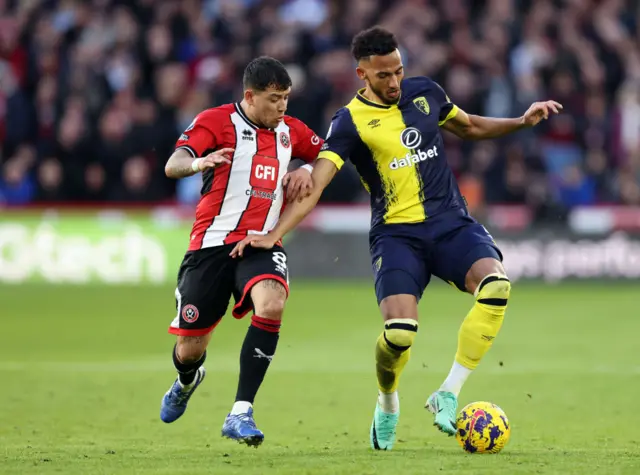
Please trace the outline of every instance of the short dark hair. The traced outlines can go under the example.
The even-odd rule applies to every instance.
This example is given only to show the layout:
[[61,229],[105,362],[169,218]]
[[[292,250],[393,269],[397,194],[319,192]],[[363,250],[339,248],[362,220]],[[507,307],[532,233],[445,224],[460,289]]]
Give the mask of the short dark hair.
[[358,61],[362,59],[375,55],[386,55],[391,53],[398,48],[398,41],[393,33],[379,26],[376,26],[362,31],[356,35],[353,39],[351,47],[353,57]]
[[252,89],[260,91],[264,91],[271,86],[278,90],[285,90],[292,85],[291,79],[284,65],[279,61],[271,57],[266,56],[262,56],[254,59],[246,66],[243,77],[243,85],[245,89]]

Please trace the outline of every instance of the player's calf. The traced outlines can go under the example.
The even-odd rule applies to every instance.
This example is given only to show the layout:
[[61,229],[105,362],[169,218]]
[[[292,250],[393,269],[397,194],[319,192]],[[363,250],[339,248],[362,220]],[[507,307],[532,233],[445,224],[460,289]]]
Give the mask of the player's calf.
[[178,336],[174,347],[173,356],[173,361],[177,371],[181,375],[180,380],[185,384],[189,384],[190,375],[194,372],[193,366],[203,363],[206,356],[206,350],[212,334],[210,333],[200,336]]
[[502,325],[511,291],[511,284],[504,272],[495,272],[487,275],[479,282],[474,291],[476,302],[464,321],[460,329],[458,350],[456,354],[456,361],[469,370],[475,369],[484,355],[490,348]]
[[253,404],[257,392],[265,376],[269,366],[275,354],[279,338],[279,334],[287,293],[283,285],[275,280],[269,279],[257,283],[251,291],[251,296],[254,308],[254,313],[241,350],[240,363],[240,375],[238,389],[235,402],[247,403],[246,408]]
[[240,353],[240,374],[235,403],[225,421],[222,431],[222,436],[250,445],[258,446],[263,440],[265,436],[256,426],[253,414],[253,403],[276,351],[278,342],[282,316],[288,292],[282,283],[274,279],[268,279],[260,282],[251,289],[251,297],[255,313],[252,318]]
[[204,363],[206,356],[206,348],[210,339],[211,334],[203,336],[188,337],[182,336],[178,336],[176,344],[173,353],[173,362],[178,374],[180,383],[183,387],[187,387],[193,384],[198,370]]
[[399,383],[399,378],[402,371],[409,359],[411,347],[414,341],[418,326],[417,320],[410,318],[392,318],[386,320],[384,330],[378,339],[376,346],[376,369],[379,388],[378,398],[370,433],[370,440],[372,448],[379,450],[389,450],[393,447],[396,436],[396,428],[399,418],[399,399],[397,390]]
[[410,349],[413,343],[418,328],[417,313],[417,301],[414,295],[392,295],[383,299],[379,305],[385,321],[385,327],[383,332],[379,337],[376,344],[376,368],[380,397],[380,403],[384,412],[396,412],[395,408],[397,399],[397,391],[400,375],[410,357]]
[[475,304],[465,318],[460,328],[458,336],[458,345],[454,363],[448,377],[439,390],[451,392],[457,397],[467,378],[478,365],[483,356],[491,347],[502,325],[511,291],[511,285],[502,265],[498,260],[490,258],[484,258],[475,262],[467,274],[465,283],[469,292],[475,296]]
[[497,266],[491,269],[496,271],[484,276],[477,282],[472,282],[469,288],[473,291],[476,301],[472,309],[467,315],[460,328],[458,336],[458,346],[454,362],[449,374],[438,391],[429,398],[426,407],[435,414],[435,423],[444,433],[455,434],[455,421],[457,406],[457,398],[468,377],[491,347],[502,325],[511,291],[511,284],[498,260],[493,263],[484,261],[487,265]]
[[398,318],[385,321],[385,329],[379,337],[376,346],[376,365],[379,388],[382,393],[390,394],[396,391],[399,384],[399,378],[403,368],[409,360],[410,350],[416,335],[418,326],[418,322],[413,319],[406,319]]
[[162,399],[160,418],[167,423],[173,422],[183,415],[186,410],[187,404],[192,395],[203,380],[206,374],[203,364],[206,358],[206,346],[209,339],[209,335],[201,337],[178,337],[178,341],[174,347],[172,354],[173,363],[178,373],[178,377]]

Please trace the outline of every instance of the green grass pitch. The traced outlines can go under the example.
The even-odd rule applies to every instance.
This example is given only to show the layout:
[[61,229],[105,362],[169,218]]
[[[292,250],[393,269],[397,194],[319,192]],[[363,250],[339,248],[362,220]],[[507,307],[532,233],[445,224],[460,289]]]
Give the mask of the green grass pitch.
[[473,299],[441,284],[430,287],[421,303],[421,325],[410,364],[403,375],[400,389],[402,408],[396,447],[390,452],[374,452],[369,448],[368,433],[376,397],[372,349],[382,326],[370,283],[319,283],[294,281],[277,354],[255,406],[258,425],[266,434],[266,441],[257,451],[220,438],[220,427],[235,395],[239,348],[248,322],[226,317],[214,336],[207,360],[208,377],[181,420],[168,426],[159,420],[159,401],[174,378],[170,355],[173,338],[165,330],[174,315],[173,288],[0,286],[0,474],[50,474],[81,475],[116,474],[419,474],[442,473],[493,474],[640,474],[639,424],[640,366],[638,355],[640,293],[637,284],[581,284],[554,286],[523,284],[515,286],[504,327],[494,346],[462,392],[461,405],[476,400],[494,401],[506,411],[512,425],[511,441],[500,455],[465,455],[455,440],[436,431],[423,404],[448,371],[455,349],[457,330]]

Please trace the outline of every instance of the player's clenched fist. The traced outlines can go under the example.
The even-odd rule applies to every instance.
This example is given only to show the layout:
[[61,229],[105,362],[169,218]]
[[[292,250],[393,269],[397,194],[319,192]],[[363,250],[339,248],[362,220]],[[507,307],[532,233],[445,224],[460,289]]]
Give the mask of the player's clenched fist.
[[234,152],[234,148],[222,148],[211,153],[203,157],[195,159],[192,164],[193,172],[199,172],[209,168],[215,168],[223,164],[231,164],[231,159]]
[[549,118],[550,112],[557,114],[563,109],[562,105],[555,101],[549,100],[550,101],[537,102],[533,103],[522,118],[522,123],[527,126],[536,126],[541,120]]

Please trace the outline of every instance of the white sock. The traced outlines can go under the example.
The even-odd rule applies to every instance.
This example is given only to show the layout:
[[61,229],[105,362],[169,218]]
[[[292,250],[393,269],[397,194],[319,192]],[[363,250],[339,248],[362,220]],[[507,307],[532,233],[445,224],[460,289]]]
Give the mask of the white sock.
[[447,377],[441,386],[439,390],[453,393],[457,397],[470,374],[474,371],[463,366],[456,362],[454,362],[452,367]]
[[391,413],[399,413],[399,398],[397,390],[391,393],[384,393],[379,391],[378,401],[381,408],[383,412],[390,414]]
[[242,414],[247,413],[250,408],[252,408],[252,404],[246,401],[239,401],[235,402],[230,413],[234,415]]

